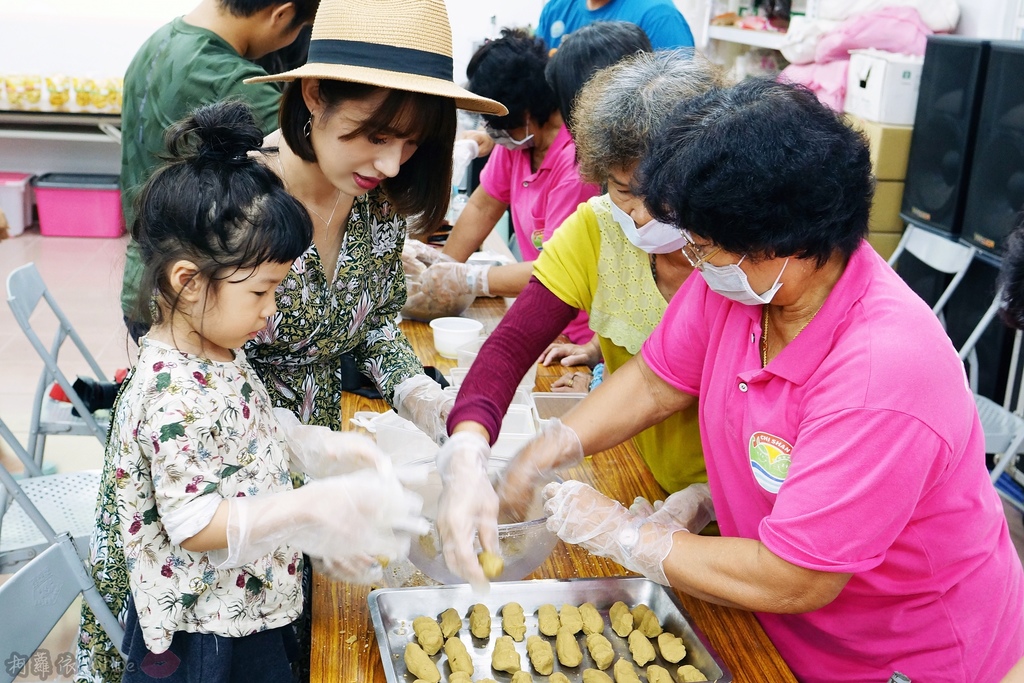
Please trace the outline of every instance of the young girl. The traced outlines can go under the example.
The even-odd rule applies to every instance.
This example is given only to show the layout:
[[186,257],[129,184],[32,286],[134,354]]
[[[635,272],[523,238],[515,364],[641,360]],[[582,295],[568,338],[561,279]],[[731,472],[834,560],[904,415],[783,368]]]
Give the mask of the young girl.
[[[276,310],[275,291],[296,258],[309,247],[312,230],[308,216],[275,175],[249,154],[261,147],[262,136],[247,105],[235,102],[204,107],[168,131],[169,163],[157,172],[142,191],[135,230],[144,262],[143,291],[154,291],[149,334],[141,340],[139,360],[118,401],[108,453],[117,474],[117,507],[130,587],[124,647],[128,660],[123,680],[283,681],[292,677],[285,644],[302,609],[302,553],[321,559],[334,577],[363,582],[379,579],[378,557],[396,558],[407,551],[410,534],[426,531],[418,496],[406,490],[372,445],[357,437],[299,425],[293,416],[283,429],[264,387],[240,348],[259,333]],[[289,470],[327,476],[293,490]],[[320,446],[303,447],[320,437]]]

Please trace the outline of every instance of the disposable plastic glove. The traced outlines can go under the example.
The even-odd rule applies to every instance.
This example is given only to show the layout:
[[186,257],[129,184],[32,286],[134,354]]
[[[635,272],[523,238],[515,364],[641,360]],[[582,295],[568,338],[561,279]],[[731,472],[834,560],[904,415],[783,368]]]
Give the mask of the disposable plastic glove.
[[394,406],[399,416],[409,420],[441,446],[447,438],[446,420],[455,402],[456,392],[454,388],[444,389],[434,380],[423,374],[417,374],[405,380],[396,387],[394,394]]
[[662,565],[672,548],[674,532],[686,529],[676,529],[636,516],[619,503],[603,495],[582,482],[571,480],[563,483],[549,483],[543,491],[547,516],[547,528],[567,543],[580,545],[593,554],[611,559],[623,566],[663,585],[670,585]]
[[428,245],[416,239],[407,238],[403,245],[401,257],[405,274],[409,276],[417,277],[430,266],[436,263],[455,261],[451,257],[443,254],[440,249]]
[[540,357],[539,362],[543,365],[548,366],[558,361],[564,366],[572,366],[585,365],[592,368],[600,362],[602,357],[599,340],[596,334],[590,341],[583,345],[560,342],[551,343]]
[[362,435],[351,432],[338,432],[322,426],[302,424],[294,413],[284,408],[274,408],[273,412],[281,427],[291,459],[291,469],[305,474],[316,479],[353,472],[362,469],[380,467],[386,457],[373,441]]
[[640,517],[674,528],[683,528],[692,533],[700,533],[709,523],[717,520],[708,484],[693,484],[682,490],[672,494],[664,501],[656,501],[652,506],[645,498],[637,497],[629,508],[630,512]]
[[474,544],[474,535],[478,535],[481,548],[499,554],[497,521],[498,513],[498,498],[487,475],[487,462],[490,455],[490,447],[484,436],[471,432],[457,432],[441,447],[436,460],[437,468],[443,482],[436,524],[442,545],[443,556],[449,569],[469,582],[476,592],[487,592],[489,585],[478,560]]
[[287,545],[323,561],[323,565],[335,579],[361,583],[371,583],[382,579],[380,560],[393,561],[407,556],[411,539],[428,532],[428,521],[421,516],[422,498],[404,487],[397,474],[388,466],[383,472],[369,469],[311,482],[301,488],[266,495],[230,498],[227,525],[227,550],[213,554],[214,559],[222,569],[242,566]]
[[430,266],[417,277],[410,278],[407,282],[407,302],[402,311],[404,316],[420,320],[431,320],[438,317],[459,315],[471,305],[477,296],[490,296],[487,275],[490,265],[476,265],[454,262],[440,262]]
[[577,464],[583,460],[584,454],[581,443],[575,431],[556,419],[551,419],[542,432],[519,451],[502,474],[497,489],[501,513],[516,521],[524,521],[526,513],[541,483],[549,479],[552,471]]

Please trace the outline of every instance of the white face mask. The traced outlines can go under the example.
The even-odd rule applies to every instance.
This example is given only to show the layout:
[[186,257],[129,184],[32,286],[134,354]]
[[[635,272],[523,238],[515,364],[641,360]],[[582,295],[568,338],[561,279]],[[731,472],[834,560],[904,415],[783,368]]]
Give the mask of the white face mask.
[[506,130],[495,129],[485,125],[485,130],[491,137],[494,143],[511,151],[532,149],[535,145],[534,135],[529,132],[529,124],[527,121],[526,128],[527,134],[522,140],[517,140],[511,137]]
[[631,216],[617,206],[614,202],[610,202],[613,217],[620,227],[626,237],[633,245],[649,254],[663,254],[681,250],[687,242],[681,231],[673,226],[653,220],[638,228]]
[[760,294],[755,293],[750,286],[746,273],[740,268],[740,264],[747,256],[743,256],[738,263],[722,266],[718,266],[708,263],[703,264],[701,272],[709,288],[722,296],[742,304],[748,305],[769,304],[778,289],[782,286],[781,277],[788,264],[788,257],[784,263],[782,269],[771,288]]

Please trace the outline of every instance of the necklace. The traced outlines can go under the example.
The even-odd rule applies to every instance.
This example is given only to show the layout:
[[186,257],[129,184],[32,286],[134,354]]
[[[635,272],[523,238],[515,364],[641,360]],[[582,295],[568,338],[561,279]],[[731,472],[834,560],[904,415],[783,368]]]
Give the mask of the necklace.
[[[761,354],[762,367],[766,367],[768,360],[768,311],[769,307],[767,304],[763,306],[762,325]],[[805,329],[814,318],[820,309],[820,305],[812,315],[801,327],[793,338],[794,339]]]
[[[310,205],[302,201],[304,207],[310,212],[321,220],[325,224],[325,228],[329,230],[330,226],[340,202],[341,191],[337,188],[335,202],[329,217],[326,219]],[[286,179],[280,152],[276,158],[281,180],[287,189],[289,184]]]

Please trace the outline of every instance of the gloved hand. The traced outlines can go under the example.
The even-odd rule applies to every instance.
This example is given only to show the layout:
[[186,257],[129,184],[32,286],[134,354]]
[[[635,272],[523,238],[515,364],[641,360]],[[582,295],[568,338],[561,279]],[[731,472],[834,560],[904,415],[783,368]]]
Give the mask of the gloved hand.
[[672,494],[664,501],[656,501],[653,505],[642,497],[637,497],[629,508],[630,512],[636,516],[674,528],[682,528],[692,533],[699,533],[709,524],[717,519],[707,483],[691,485],[682,490]]
[[282,429],[286,446],[291,458],[291,469],[305,474],[315,479],[344,474],[367,468],[378,468],[387,456],[368,437],[352,432],[338,432],[322,426],[302,424],[294,413],[284,408],[274,408],[273,412]]
[[404,487],[396,472],[387,466],[383,471],[367,469],[350,474],[314,481],[297,489],[264,495],[230,498],[227,523],[227,551],[213,554],[219,568],[231,568],[244,565],[287,545],[321,560],[334,579],[363,583],[379,581],[383,578],[379,559],[396,560],[407,556],[412,537],[426,533],[429,528],[427,520],[421,516],[422,498]]
[[474,545],[474,535],[478,535],[481,548],[499,555],[497,520],[498,514],[498,499],[487,475],[487,462],[490,455],[490,446],[484,437],[475,432],[456,432],[440,450],[436,460],[437,468],[442,480],[442,488],[436,525],[441,539],[443,556],[449,569],[469,582],[476,592],[487,592],[489,584],[479,563]]
[[583,345],[556,342],[549,345],[541,355],[538,362],[547,367],[558,360],[562,366],[586,365],[592,368],[600,362],[602,357],[599,340],[596,334],[590,341]]
[[446,261],[432,264],[418,276],[407,281],[407,302],[402,310],[403,316],[426,321],[445,316],[458,316],[472,304],[476,296],[490,296],[487,275],[490,265],[475,265]]
[[611,559],[626,568],[639,573],[663,585],[670,585],[662,565],[672,548],[674,532],[686,529],[676,529],[636,516],[619,503],[603,495],[582,482],[571,480],[563,483],[550,483],[544,489],[545,511],[548,515],[546,527],[565,542],[582,546],[593,554]]
[[453,407],[457,393],[455,388],[442,388],[437,382],[423,374],[417,374],[401,382],[396,388],[394,394],[394,406],[399,416],[409,420],[441,446],[447,438],[446,422],[448,415]]
[[405,274],[416,278],[431,265],[442,262],[455,262],[451,257],[443,254],[440,249],[428,245],[416,239],[408,238],[404,241],[401,257]]
[[534,500],[536,490],[542,482],[548,479],[554,470],[575,465],[583,460],[584,454],[579,438],[573,430],[556,419],[551,419],[542,432],[519,451],[503,472],[497,487],[501,513],[516,521],[523,521],[530,503]]

